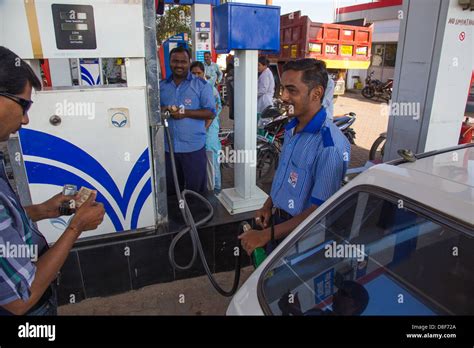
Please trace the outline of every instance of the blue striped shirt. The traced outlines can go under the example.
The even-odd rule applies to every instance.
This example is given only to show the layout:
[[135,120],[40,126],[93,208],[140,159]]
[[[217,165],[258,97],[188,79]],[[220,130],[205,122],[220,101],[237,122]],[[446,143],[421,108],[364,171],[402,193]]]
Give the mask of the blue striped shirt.
[[[216,115],[216,107],[212,87],[208,82],[201,78],[196,77],[189,72],[187,78],[181,82],[177,87],[173,80],[173,74],[165,80],[160,81],[160,102],[161,106],[175,106],[191,110],[209,109]],[[170,118],[168,122],[170,131],[173,141],[174,151],[177,153],[187,153],[197,151],[205,147],[206,137],[205,121],[191,118],[183,118],[178,120]],[[168,153],[168,145],[166,137],[165,140],[165,149]]]
[[[37,245],[39,256],[47,250],[48,246],[45,238],[37,229],[35,225],[27,215],[20,203],[19,199],[9,184],[8,179],[5,173],[3,159],[3,155],[0,151],[0,245],[4,245],[0,259],[0,305],[4,305],[19,299],[28,300],[30,295],[30,288],[34,279],[36,271],[36,267],[32,260],[24,255],[18,255],[17,257],[12,253],[6,251],[8,245],[10,250],[13,245],[16,250],[26,249],[33,245]],[[0,308],[0,315],[5,314],[6,311]]]
[[271,196],[274,206],[281,209],[294,216],[299,214],[314,204],[319,206],[335,193],[341,186],[350,158],[350,143],[340,130],[327,118],[326,111],[323,106],[302,131],[294,134],[294,130],[298,123],[297,117],[289,122],[286,127],[284,142],[279,164],[272,183]]

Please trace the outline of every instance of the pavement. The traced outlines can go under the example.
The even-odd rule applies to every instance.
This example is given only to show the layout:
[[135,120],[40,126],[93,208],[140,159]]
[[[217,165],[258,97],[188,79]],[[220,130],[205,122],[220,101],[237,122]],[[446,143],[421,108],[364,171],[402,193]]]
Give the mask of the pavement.
[[[147,286],[140,289],[113,296],[101,298],[91,298],[75,304],[60,306],[58,310],[58,315],[224,315],[232,297],[224,297],[217,293],[206,276]],[[231,289],[234,276],[234,272],[223,272],[215,275],[216,282],[227,291]],[[253,271],[253,267],[246,267],[241,270],[241,279],[239,287],[243,284]]]

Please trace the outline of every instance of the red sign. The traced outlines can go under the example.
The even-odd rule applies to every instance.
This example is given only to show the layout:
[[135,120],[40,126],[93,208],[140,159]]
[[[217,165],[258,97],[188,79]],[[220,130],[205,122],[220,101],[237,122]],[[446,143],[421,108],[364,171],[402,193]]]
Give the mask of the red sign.
[[459,39],[460,41],[464,41],[465,37],[465,32],[461,32],[459,35]]

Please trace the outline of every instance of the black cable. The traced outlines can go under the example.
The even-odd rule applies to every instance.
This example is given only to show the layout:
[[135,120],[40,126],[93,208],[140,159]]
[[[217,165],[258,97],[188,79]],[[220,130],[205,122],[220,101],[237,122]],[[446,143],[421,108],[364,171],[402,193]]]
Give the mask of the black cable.
[[[169,131],[167,118],[169,118],[169,111],[164,119],[165,131],[167,137],[174,184],[180,210],[186,225],[173,239],[170,245],[169,252],[169,258],[170,262],[175,269],[186,270],[192,267],[198,254],[201,260],[206,273],[211,283],[218,293],[227,297],[233,296],[237,290],[240,279],[240,267],[241,269],[240,259],[242,251],[240,240],[238,240],[238,255],[235,262],[235,270],[233,286],[229,292],[221,288],[213,276],[206,259],[198,233],[197,228],[211,219],[213,215],[213,207],[202,195],[190,190],[184,190],[180,192],[175,162],[173,142]],[[179,241],[186,233],[190,233],[193,249],[191,260],[188,264],[184,266],[178,265],[175,259],[175,249],[176,245]],[[196,197],[204,203],[210,211],[208,215],[197,222],[195,222],[186,200],[188,194]]]

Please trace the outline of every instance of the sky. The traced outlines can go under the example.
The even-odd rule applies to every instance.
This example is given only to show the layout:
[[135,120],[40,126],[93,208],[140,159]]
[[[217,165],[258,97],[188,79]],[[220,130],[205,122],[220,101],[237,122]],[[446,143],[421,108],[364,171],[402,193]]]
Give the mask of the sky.
[[[273,0],[273,5],[281,7],[281,14],[284,14],[296,11],[301,10],[302,15],[307,15],[313,22],[334,22],[334,10],[335,6],[340,7],[372,2],[374,0]],[[266,0],[236,0],[232,2],[260,4],[265,4]]]

